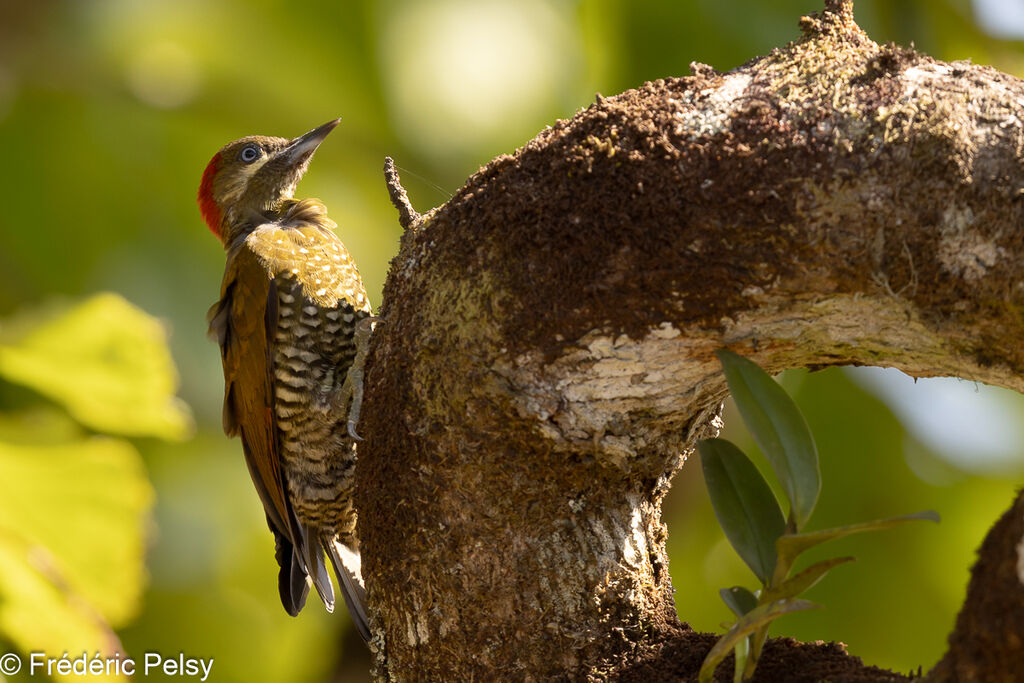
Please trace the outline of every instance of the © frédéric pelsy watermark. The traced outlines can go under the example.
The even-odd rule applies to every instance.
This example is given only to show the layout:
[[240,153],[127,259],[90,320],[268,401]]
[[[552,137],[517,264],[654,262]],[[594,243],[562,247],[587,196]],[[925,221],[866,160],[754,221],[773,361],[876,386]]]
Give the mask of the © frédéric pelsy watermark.
[[56,657],[42,652],[31,652],[23,657],[13,652],[0,655],[0,682],[5,676],[12,676],[22,671],[31,677],[78,676],[84,677],[103,676],[134,676],[140,678],[155,676],[195,679],[205,683],[212,670],[214,658],[190,657],[181,652],[168,658],[156,652],[145,652],[141,659],[118,653],[109,655],[97,653],[90,655],[87,651],[75,656],[66,652]]

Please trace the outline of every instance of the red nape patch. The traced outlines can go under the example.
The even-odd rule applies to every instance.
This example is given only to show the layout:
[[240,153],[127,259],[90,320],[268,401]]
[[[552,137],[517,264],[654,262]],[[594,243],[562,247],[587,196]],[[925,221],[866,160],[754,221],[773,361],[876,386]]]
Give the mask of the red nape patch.
[[222,212],[213,195],[213,181],[222,161],[219,151],[211,160],[204,171],[198,192],[197,200],[203,219],[215,236],[222,240],[221,228]]

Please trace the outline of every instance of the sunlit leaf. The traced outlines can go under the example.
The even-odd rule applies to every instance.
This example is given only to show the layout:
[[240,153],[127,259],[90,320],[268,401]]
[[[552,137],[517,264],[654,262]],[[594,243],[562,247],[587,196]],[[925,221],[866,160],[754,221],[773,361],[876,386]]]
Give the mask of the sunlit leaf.
[[786,561],[791,562],[802,552],[816,545],[835,539],[858,533],[884,529],[915,521],[923,520],[940,522],[939,515],[933,511],[925,511],[918,513],[812,532],[782,535],[777,541],[778,556]]
[[711,682],[716,667],[740,641],[753,633],[761,626],[768,623],[781,616],[793,612],[820,608],[820,605],[805,600],[795,599],[785,599],[758,607],[739,619],[716,643],[706,656],[699,673],[699,679],[701,683]]
[[0,341],[0,377],[31,388],[64,406],[81,423],[97,431],[115,434],[181,439],[191,431],[191,419],[186,406],[174,396],[177,380],[175,369],[166,344],[166,333],[158,321],[115,294],[100,294],[72,308],[37,319],[29,313],[3,326],[4,333]]
[[716,516],[728,539],[740,556],[763,583],[768,583],[776,564],[776,539],[785,532],[785,519],[776,499],[758,470],[734,444],[722,439],[707,439],[698,444],[705,480]]
[[53,445],[62,444],[82,438],[84,431],[81,425],[73,420],[64,410],[51,406],[34,406],[33,408],[15,413],[0,412],[0,443],[23,445]]
[[786,598],[794,598],[812,587],[834,567],[849,562],[854,561],[854,557],[842,557],[825,560],[814,564],[778,585],[765,591],[762,597],[762,601],[767,603]]
[[734,587],[720,589],[719,593],[723,600],[730,609],[737,617],[741,617],[756,607],[758,603],[758,598],[750,591],[744,587],[740,586],[732,586]]
[[[55,445],[19,445],[0,443],[0,538],[18,542],[8,548],[8,563],[18,558],[27,565],[33,557],[46,557],[46,576],[60,582],[60,590],[95,610],[95,617],[115,626],[125,623],[137,611],[144,582],[144,529],[153,494],[143,469],[140,456],[129,443],[117,439],[97,437]],[[0,595],[0,606],[22,599],[15,595]],[[0,582],[9,580],[0,569]],[[32,568],[18,570],[19,577]],[[19,628],[29,628],[30,624],[20,623]],[[36,611],[41,614],[47,611],[40,607]]]
[[772,466],[791,504],[791,515],[798,529],[802,529],[815,507],[821,486],[820,470],[817,451],[807,423],[788,394],[765,372],[755,363],[727,350],[719,350],[717,354],[723,366],[730,391],[743,420],[754,439]]
[[[58,658],[67,651],[69,659],[99,653],[105,657],[113,657],[122,650],[117,636],[88,603],[68,590],[56,566],[56,561],[45,549],[11,533],[10,529],[0,527],[0,633],[22,653],[22,671],[29,671],[29,653],[35,652]],[[114,681],[129,680],[124,676],[88,676],[89,680]],[[54,680],[81,680],[81,676],[55,676]]]

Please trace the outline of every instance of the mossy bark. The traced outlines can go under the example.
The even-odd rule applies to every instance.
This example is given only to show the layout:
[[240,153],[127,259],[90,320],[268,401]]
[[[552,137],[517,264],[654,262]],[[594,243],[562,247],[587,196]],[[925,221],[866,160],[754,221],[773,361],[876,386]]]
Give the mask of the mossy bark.
[[[914,376],[953,375],[1018,389],[1024,388],[1024,213],[1024,83],[983,66],[942,63],[913,51],[874,43],[854,24],[851,1],[827,0],[824,12],[802,19],[803,39],[723,75],[694,64],[694,76],[655,82],[596,103],[480,171],[444,206],[420,217],[408,206],[392,172],[389,185],[407,231],[390,273],[367,368],[357,491],[364,570],[375,624],[378,678],[400,680],[678,679],[692,676],[715,637],[690,631],[676,617],[659,508],[672,478],[700,438],[716,433],[725,383],[713,351],[726,346],[772,370],[845,364],[893,365]],[[833,647],[779,640],[766,648],[762,677],[785,671],[790,680],[896,680]],[[1005,603],[1019,616],[1024,600],[1019,581]],[[982,672],[1001,666],[980,650],[970,656]],[[1014,546],[992,543],[993,554]]]

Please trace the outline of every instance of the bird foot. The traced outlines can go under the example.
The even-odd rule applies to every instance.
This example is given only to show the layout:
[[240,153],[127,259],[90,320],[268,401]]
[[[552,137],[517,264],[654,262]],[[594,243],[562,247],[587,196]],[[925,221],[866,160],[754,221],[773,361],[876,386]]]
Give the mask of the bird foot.
[[350,437],[357,441],[363,440],[355,430],[360,417],[363,389],[364,368],[374,324],[381,321],[380,317],[371,316],[360,320],[355,326],[354,341],[356,348],[356,354],[337,397],[336,406],[342,410],[348,406],[347,432]]

